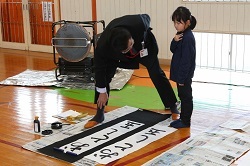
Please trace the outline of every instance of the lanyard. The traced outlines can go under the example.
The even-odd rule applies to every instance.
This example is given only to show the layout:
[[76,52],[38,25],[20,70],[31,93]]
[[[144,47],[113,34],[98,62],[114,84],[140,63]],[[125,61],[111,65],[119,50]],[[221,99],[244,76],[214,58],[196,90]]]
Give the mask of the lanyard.
[[135,53],[132,51],[133,47],[129,52],[130,54],[125,56],[128,58],[134,58],[138,55],[139,55],[140,52]]
[[[133,48],[129,50],[130,55],[126,55],[127,58],[134,58],[141,53],[140,52],[140,51],[136,53],[133,52]],[[144,40],[141,42],[142,46],[142,50],[143,50],[145,46],[144,41]]]

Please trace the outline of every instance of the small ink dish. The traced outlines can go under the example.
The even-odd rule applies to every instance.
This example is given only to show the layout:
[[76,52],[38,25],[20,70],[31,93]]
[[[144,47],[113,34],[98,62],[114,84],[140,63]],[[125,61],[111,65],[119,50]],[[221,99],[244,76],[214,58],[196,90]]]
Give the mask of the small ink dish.
[[55,122],[51,124],[51,128],[54,129],[61,129],[63,125],[71,125],[69,124],[63,124],[60,122]]
[[42,133],[42,135],[49,135],[53,133],[53,131],[51,130],[43,130]]

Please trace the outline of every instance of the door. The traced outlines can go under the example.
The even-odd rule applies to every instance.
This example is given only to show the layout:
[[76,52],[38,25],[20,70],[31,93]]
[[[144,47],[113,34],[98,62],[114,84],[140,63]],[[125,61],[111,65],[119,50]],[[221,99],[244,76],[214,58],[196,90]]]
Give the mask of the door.
[[38,0],[0,0],[0,24],[1,22],[0,31],[0,46],[3,48],[8,48],[25,50],[47,52],[52,52],[51,40],[52,36],[52,29],[51,25],[58,15],[57,5],[57,0],[48,0],[44,1]]

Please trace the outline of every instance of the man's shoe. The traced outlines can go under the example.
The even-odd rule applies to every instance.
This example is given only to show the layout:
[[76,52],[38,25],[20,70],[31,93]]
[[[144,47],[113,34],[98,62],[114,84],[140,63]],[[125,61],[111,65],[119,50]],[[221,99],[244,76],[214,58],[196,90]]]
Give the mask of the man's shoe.
[[[178,101],[176,102],[177,110],[179,110],[181,109],[181,101]],[[170,107],[165,107],[165,110],[170,110]]]
[[170,110],[170,107],[165,107],[165,110]]
[[178,120],[180,117],[180,115],[175,113],[172,113],[171,118],[173,120]]

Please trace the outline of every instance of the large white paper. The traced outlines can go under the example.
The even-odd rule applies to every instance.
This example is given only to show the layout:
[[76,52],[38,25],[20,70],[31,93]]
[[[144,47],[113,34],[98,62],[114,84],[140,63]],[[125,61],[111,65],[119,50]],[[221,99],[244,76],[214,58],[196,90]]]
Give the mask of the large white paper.
[[96,147],[122,135],[132,131],[144,125],[144,124],[127,120],[126,120],[119,123],[104,129],[100,131],[94,133],[88,136],[65,145],[60,147],[55,147],[59,150],[63,151],[64,153],[68,153],[78,155],[88,150]]
[[115,143],[111,145],[101,149],[85,157],[86,158],[96,161],[101,164],[107,164],[113,161],[123,157],[149,144],[150,143],[162,138],[163,137],[175,131],[176,131],[176,129],[160,125],[161,124],[157,124],[153,126],[148,128],[125,139]]

